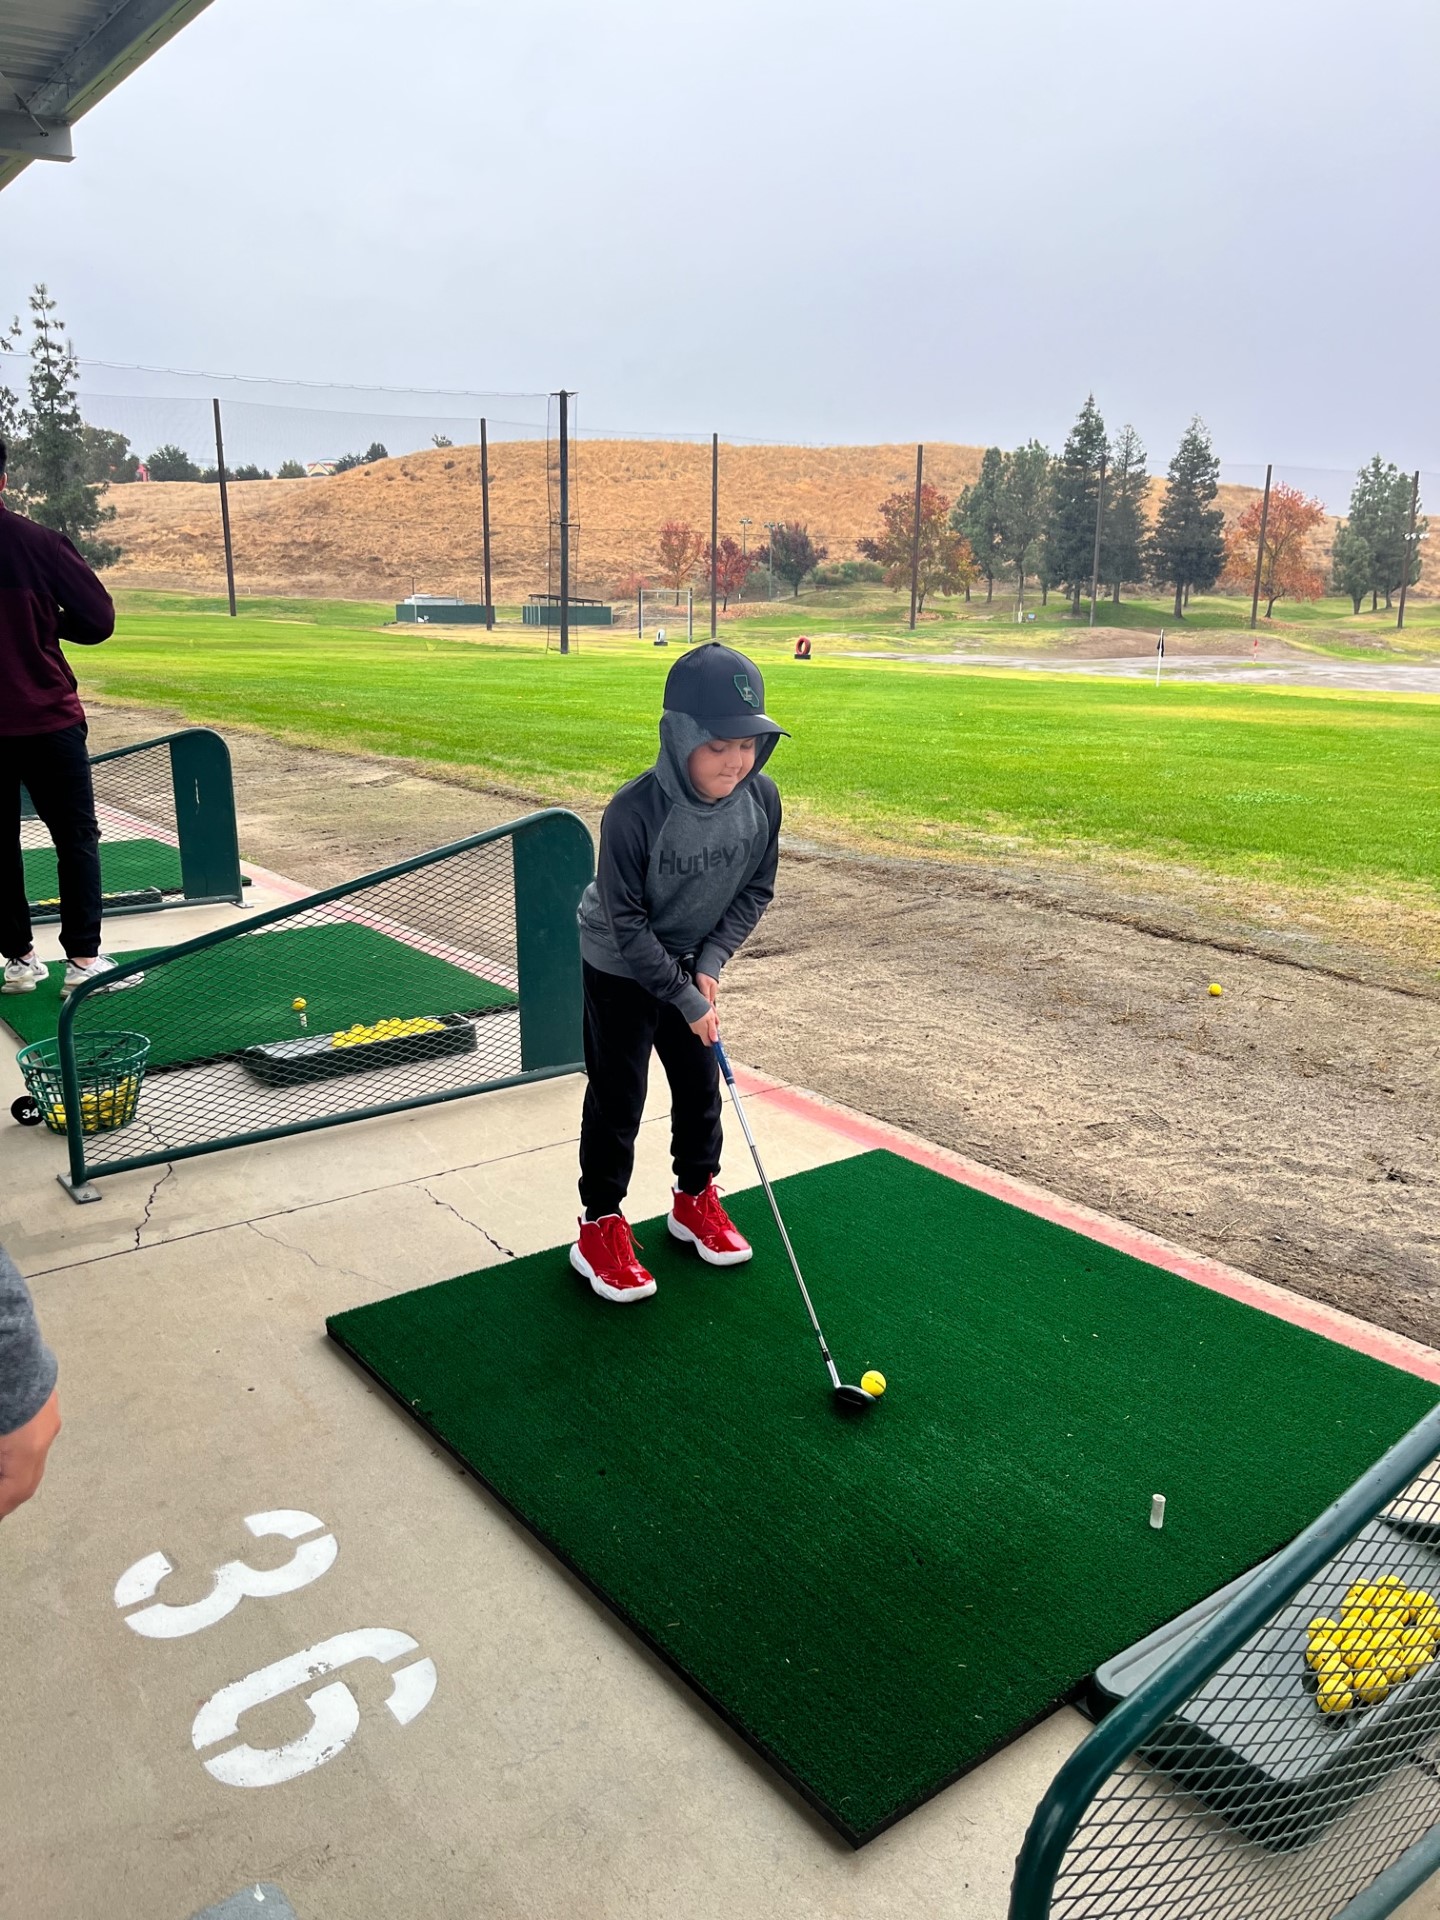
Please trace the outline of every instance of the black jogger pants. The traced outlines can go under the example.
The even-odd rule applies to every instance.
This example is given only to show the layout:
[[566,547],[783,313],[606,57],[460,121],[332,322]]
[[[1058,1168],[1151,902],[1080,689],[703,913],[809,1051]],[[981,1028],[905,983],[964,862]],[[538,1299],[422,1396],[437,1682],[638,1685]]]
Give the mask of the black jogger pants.
[[100,951],[102,894],[99,837],[84,721],[51,733],[24,736],[0,736],[0,956],[16,960],[29,952],[32,940],[20,836],[21,815],[20,788],[24,785],[56,848],[61,915],[60,942],[68,957],[91,958]]
[[580,1143],[580,1198],[590,1218],[620,1211],[632,1174],[635,1144],[646,1096],[651,1049],[659,1053],[671,1090],[671,1139],[676,1184],[685,1192],[698,1194],[719,1171],[721,1147],[721,1096],[715,1051],[699,1039],[676,1007],[658,999],[627,977],[609,974],[584,963],[584,1052],[588,1083],[583,1106]]

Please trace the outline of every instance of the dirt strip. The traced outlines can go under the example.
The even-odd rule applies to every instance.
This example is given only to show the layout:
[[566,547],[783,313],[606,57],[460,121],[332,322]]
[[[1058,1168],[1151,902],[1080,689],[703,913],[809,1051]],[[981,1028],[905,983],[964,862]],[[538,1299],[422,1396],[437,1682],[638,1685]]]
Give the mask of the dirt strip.
[[[898,860],[793,842],[786,848],[775,906],[726,976],[721,1004],[736,1057],[992,1165],[1424,1342],[1440,1344],[1436,1144],[1440,1091],[1440,1001],[1432,968],[1341,923],[1339,932],[1217,882],[1092,869]],[[389,761],[305,749],[230,732],[246,857],[319,887],[516,816],[535,796],[468,787]],[[160,716],[93,706],[94,749],[154,734]]]

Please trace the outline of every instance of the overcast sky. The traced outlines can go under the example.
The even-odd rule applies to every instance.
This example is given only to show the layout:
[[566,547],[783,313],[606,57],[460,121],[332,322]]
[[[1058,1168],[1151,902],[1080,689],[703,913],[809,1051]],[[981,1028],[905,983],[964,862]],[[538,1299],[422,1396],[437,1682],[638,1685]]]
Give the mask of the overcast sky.
[[30,281],[48,281],[84,355],[114,360],[422,387],[581,391],[584,426],[809,440],[1059,441],[1089,388],[1112,426],[1134,420],[1161,468],[1190,413],[1202,414],[1225,461],[1353,467],[1377,447],[1404,465],[1440,468],[1435,341],[1439,11],[1434,0],[987,0],[738,0],[702,7],[682,1],[217,0],[77,127],[73,166],[36,165],[0,196],[0,317],[22,306]]

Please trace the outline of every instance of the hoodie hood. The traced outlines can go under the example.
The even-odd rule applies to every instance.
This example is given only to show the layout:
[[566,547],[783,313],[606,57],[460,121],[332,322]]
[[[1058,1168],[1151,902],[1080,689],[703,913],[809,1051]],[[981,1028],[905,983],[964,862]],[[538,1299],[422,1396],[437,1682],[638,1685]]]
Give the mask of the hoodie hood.
[[756,754],[754,766],[724,799],[712,802],[704,799],[691,784],[688,772],[689,757],[697,747],[712,739],[731,737],[712,732],[687,713],[665,710],[660,719],[660,749],[654,769],[661,788],[672,801],[702,808],[711,813],[730,807],[749,788],[772,754],[780,735],[776,733],[755,735]]

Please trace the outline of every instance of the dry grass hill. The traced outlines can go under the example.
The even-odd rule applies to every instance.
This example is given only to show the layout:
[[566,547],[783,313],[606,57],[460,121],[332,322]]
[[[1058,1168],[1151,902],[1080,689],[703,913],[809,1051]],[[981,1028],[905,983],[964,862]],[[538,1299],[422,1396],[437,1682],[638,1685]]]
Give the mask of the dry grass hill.
[[[237,581],[249,592],[397,600],[413,590],[481,597],[481,507],[477,448],[455,447],[398,457],[323,479],[242,483],[229,489]],[[709,533],[710,448],[683,442],[596,440],[574,446],[571,512],[577,524],[573,592],[606,598],[623,577],[639,572],[656,583],[655,537],[665,520],[683,520]],[[802,520],[836,560],[854,556],[856,540],[875,528],[877,504],[890,492],[913,484],[914,447],[902,444],[861,446],[721,446],[720,527],[753,548],[764,544],[766,520]],[[201,483],[156,483],[111,489],[123,559],[107,576],[114,586],[206,590],[224,583],[218,491]],[[509,603],[553,586],[550,520],[558,508],[543,442],[502,442],[491,447],[491,507],[494,593]],[[952,497],[977,476],[982,448],[937,443],[926,447],[926,478]],[[1232,515],[1253,495],[1249,488],[1223,487],[1221,502]]]
[[[412,590],[480,595],[481,509],[477,449],[460,447],[398,457],[327,479],[243,483],[229,489],[237,575],[250,590],[394,599]],[[574,591],[603,597],[617,579],[638,570],[653,579],[656,531],[671,518],[709,530],[710,449],[686,442],[582,441],[574,447],[571,512],[579,526]],[[855,540],[873,527],[877,501],[913,480],[914,448],[903,446],[721,448],[721,531],[763,545],[765,520],[801,520],[838,557],[853,557]],[[166,483],[112,489],[123,560],[108,576],[115,585],[202,588],[224,581],[218,502],[213,485]],[[495,594],[502,602],[547,589],[550,515],[557,512],[542,442],[502,442],[491,447],[491,512]],[[937,445],[927,449],[927,477],[951,495],[976,476],[982,449]]]

